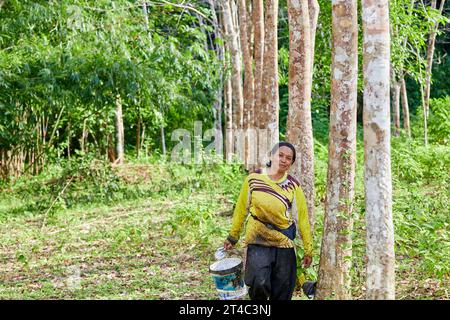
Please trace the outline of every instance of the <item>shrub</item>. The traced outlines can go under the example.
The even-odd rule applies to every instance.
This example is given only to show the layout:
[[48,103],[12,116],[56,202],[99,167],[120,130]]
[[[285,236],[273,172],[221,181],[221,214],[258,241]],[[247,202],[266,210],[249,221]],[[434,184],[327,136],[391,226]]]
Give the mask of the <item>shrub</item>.
[[429,128],[430,140],[436,143],[443,144],[448,144],[450,137],[450,95],[442,98],[430,99],[430,103]]
[[399,139],[392,139],[391,156],[391,162],[394,180],[396,179],[412,183],[420,183],[423,179],[426,183],[444,181],[447,179],[450,165],[450,155],[446,146],[430,144],[428,147],[422,146],[420,142],[412,141],[407,141]]
[[[442,98],[430,99],[430,107],[427,125],[429,142],[439,144],[446,145],[449,143],[450,135],[450,96],[446,96]],[[417,109],[417,115],[413,119],[411,129],[412,127],[412,132],[415,137],[423,137],[423,110],[421,107]]]

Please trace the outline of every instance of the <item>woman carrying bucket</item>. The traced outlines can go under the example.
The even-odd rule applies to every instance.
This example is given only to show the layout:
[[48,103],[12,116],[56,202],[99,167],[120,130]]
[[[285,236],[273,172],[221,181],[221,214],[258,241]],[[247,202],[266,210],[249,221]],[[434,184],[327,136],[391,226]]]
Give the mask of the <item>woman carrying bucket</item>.
[[298,181],[287,173],[297,157],[294,146],[287,142],[278,142],[270,152],[270,160],[263,171],[249,174],[244,181],[233,215],[231,230],[224,244],[224,249],[229,250],[238,242],[247,214],[251,214],[246,227],[245,242],[247,248],[246,263],[244,279],[245,283],[249,288],[249,295],[251,299],[260,300],[291,300],[295,288],[297,275],[296,255],[293,242],[298,228],[302,237],[305,253],[303,264],[305,268],[310,267],[312,260],[312,242],[306,202],[305,197]]

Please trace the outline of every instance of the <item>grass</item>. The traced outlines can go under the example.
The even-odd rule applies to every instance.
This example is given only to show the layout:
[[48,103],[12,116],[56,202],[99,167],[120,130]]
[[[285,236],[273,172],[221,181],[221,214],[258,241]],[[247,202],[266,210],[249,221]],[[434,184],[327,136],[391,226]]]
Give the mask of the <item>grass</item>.
[[[67,210],[52,221],[51,225],[42,232],[36,221],[11,221],[2,224],[1,269],[0,296],[5,299],[141,299],[212,298],[214,294],[206,266],[210,264],[215,246],[208,247],[182,238],[165,228],[165,223],[171,219],[170,213],[183,208],[186,203],[202,201],[209,196],[200,194],[194,197],[174,200],[169,198],[147,199],[119,206],[84,211],[74,210]],[[79,273],[81,282],[72,288],[70,278]]]
[[[141,159],[123,166],[113,168],[90,161],[82,162],[69,169],[54,168],[36,177],[25,177],[13,183],[3,185],[0,197],[0,299],[216,299],[216,292],[208,271],[215,251],[222,243],[230,226],[232,209],[245,174],[238,165],[186,166]],[[449,150],[441,147],[426,151],[422,150],[412,159],[407,154],[416,152],[407,144],[396,141],[394,146],[398,152],[393,153],[393,205],[397,267],[396,272],[396,299],[449,299],[450,256],[448,214],[448,171],[444,170],[450,163],[444,156]],[[352,294],[355,299],[364,299],[365,269],[364,193],[362,174],[362,152],[358,151],[358,157],[354,220],[353,245]],[[317,224],[314,237],[315,255],[310,277],[315,278],[317,274],[323,218],[323,205],[326,177],[326,148],[319,145],[316,149]],[[72,182],[60,198],[56,197],[71,178]],[[415,167],[407,174],[408,162]],[[297,292],[294,299],[306,299]],[[434,159],[422,154],[430,151]],[[46,213],[45,227],[41,227]]]

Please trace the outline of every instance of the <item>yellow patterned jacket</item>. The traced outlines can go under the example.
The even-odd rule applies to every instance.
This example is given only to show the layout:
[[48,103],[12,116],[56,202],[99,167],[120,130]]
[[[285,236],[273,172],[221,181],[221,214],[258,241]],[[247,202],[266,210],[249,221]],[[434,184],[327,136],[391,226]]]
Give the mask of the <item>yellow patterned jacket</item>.
[[[263,222],[272,224],[282,229],[288,228],[292,223],[296,224],[297,232],[302,238],[306,255],[312,255],[312,242],[306,199],[298,181],[290,175],[286,173],[282,178],[277,181],[273,181],[265,172],[260,173],[252,173],[247,176],[242,186],[238,200],[234,211],[231,230],[228,237],[231,243],[235,244],[239,240],[246,218],[248,218],[246,228],[244,245],[254,244],[284,248],[290,248],[294,247],[294,242],[278,231],[273,229],[269,229]],[[256,215],[257,219],[251,217]]]

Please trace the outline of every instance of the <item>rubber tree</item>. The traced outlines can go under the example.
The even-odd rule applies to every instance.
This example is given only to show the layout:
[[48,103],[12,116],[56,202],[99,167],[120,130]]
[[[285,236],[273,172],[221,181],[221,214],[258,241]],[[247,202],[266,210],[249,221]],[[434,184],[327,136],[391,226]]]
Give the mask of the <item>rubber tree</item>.
[[[266,0],[264,31],[265,36],[264,41],[264,62],[261,103],[261,111],[259,119],[258,146],[258,153],[259,157],[267,155],[269,148],[278,142],[279,132],[279,92],[278,85],[279,81],[278,72],[278,0]],[[260,163],[262,163],[260,158]]]
[[332,66],[331,103],[329,133],[327,189],[325,204],[324,230],[321,249],[316,299],[334,298],[339,299],[350,299],[352,244],[351,240],[353,221],[352,217],[353,207],[355,176],[356,150],[357,83],[358,75],[358,35],[357,0],[335,0],[332,6]]
[[312,68],[313,56],[313,40],[311,37],[311,25],[309,9],[309,5],[307,0],[288,0],[288,12],[290,41],[289,46],[289,77],[288,81],[289,93],[289,105],[286,134],[288,141],[292,143],[298,151],[299,156],[293,167],[293,172],[298,178],[307,199],[309,218],[312,230],[314,226],[314,152],[312,126],[311,109]]
[[[251,3],[253,4],[252,13],[253,39],[253,57],[255,66],[254,67],[254,111],[253,126],[256,130],[262,126],[259,124],[264,122],[265,115],[262,108],[262,99],[264,55],[265,28],[264,21],[264,4],[263,0],[255,0]],[[256,167],[262,164],[259,154],[260,138],[258,132],[256,132],[255,139]]]
[[250,21],[245,0],[239,0],[238,4],[239,18],[239,25],[241,45],[243,57],[244,69],[243,104],[244,104],[243,111],[243,133],[245,141],[244,142],[244,163],[248,169],[250,166],[250,157],[255,153],[250,150],[253,145],[253,141],[250,141],[250,129],[253,127],[252,124],[254,105],[254,86],[253,63],[253,58],[251,54],[251,35],[249,32]]
[[369,0],[362,0],[363,46],[363,71],[364,87],[363,100],[364,165],[365,202],[366,224],[366,246],[367,266],[366,299],[395,299],[395,268],[394,235],[392,212],[392,194],[390,146],[390,51],[389,4],[388,0],[373,1]]
[[231,85],[232,93],[231,97],[232,107],[232,126],[233,148],[233,153],[238,153],[238,147],[235,140],[237,136],[238,130],[242,129],[243,125],[243,110],[244,104],[242,82],[242,75],[241,52],[239,45],[239,36],[236,27],[236,22],[233,15],[231,0],[222,0],[223,21],[226,33],[225,35],[231,57]]

